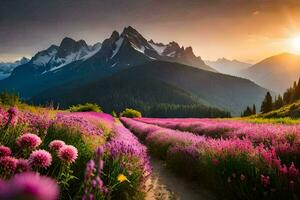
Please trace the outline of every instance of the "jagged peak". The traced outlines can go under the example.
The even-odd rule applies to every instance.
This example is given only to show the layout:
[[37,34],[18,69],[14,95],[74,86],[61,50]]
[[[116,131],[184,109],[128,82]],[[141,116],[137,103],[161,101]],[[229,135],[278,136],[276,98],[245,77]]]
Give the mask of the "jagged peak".
[[123,30],[122,35],[126,35],[139,34],[139,32],[131,26],[127,26],[129,27],[125,27]]
[[114,39],[114,40],[120,37],[120,35],[118,31],[114,30],[111,35],[110,38],[110,39]]

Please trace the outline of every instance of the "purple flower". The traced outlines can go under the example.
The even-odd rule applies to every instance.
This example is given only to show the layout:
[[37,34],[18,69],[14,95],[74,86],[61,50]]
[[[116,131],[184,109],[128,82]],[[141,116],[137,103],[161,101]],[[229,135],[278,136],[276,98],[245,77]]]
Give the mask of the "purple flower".
[[54,141],[50,142],[49,147],[51,150],[59,151],[61,147],[62,148],[65,144],[65,142],[60,140],[52,140]]
[[97,150],[97,154],[100,158],[102,156],[104,152],[104,148],[102,147],[98,147]]
[[75,162],[76,158],[77,160],[78,155],[78,151],[74,146],[70,145],[65,145],[61,148],[60,149],[58,153],[58,157],[63,161],[70,164],[71,163]]
[[22,159],[18,159],[16,167],[16,172],[20,173],[21,172],[26,172],[31,171],[31,168],[29,164],[28,160]]
[[51,154],[47,151],[43,150],[36,150],[32,152],[28,160],[31,167],[44,168],[46,168],[50,166],[52,162],[52,158]]
[[96,169],[95,168],[95,164],[94,160],[90,160],[87,164],[85,172],[85,179],[87,179],[91,178],[91,177]]
[[26,133],[17,138],[17,143],[19,147],[27,149],[34,149],[38,147],[41,143],[42,142],[40,138],[40,137],[37,136],[37,135],[29,133]]
[[11,152],[10,148],[2,145],[0,147],[0,157],[9,156],[10,156],[12,152]]
[[7,112],[8,112],[8,114],[12,116],[16,116],[18,113],[18,109],[16,107],[13,107],[9,108]]
[[0,199],[20,199],[45,200],[54,200],[58,199],[59,193],[59,188],[57,184],[53,179],[43,176],[39,176],[38,174],[34,173],[26,172],[28,173],[23,173],[19,174],[14,177],[9,181],[6,183],[4,183],[3,190],[0,191]]

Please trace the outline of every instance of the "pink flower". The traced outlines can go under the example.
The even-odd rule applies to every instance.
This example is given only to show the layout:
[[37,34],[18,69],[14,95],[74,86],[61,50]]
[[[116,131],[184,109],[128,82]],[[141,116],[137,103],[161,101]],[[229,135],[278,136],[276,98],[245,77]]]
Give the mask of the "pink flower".
[[240,176],[240,180],[243,181],[246,179],[245,175],[241,174]]
[[0,199],[25,199],[46,200],[54,200],[58,199],[59,193],[59,188],[57,184],[53,179],[43,176],[39,176],[39,175],[35,173],[25,172],[27,173],[22,173],[17,175],[14,177],[9,181],[3,184],[3,190],[0,191]]
[[29,164],[28,160],[22,159],[18,159],[16,167],[16,172],[27,172],[31,170],[31,168]]
[[214,166],[218,166],[220,162],[218,159],[214,158],[213,157],[212,162]]
[[292,163],[288,170],[289,170],[289,177],[294,180],[298,177],[299,173],[299,171],[295,166],[293,162]]
[[24,148],[34,149],[40,145],[42,141],[41,141],[40,137],[37,136],[37,135],[29,133],[26,133],[17,138],[17,143],[19,147]]
[[6,157],[1,157],[0,160],[0,170],[5,172],[8,173],[13,173],[16,169],[17,161],[18,160],[14,158],[9,156],[4,156]]
[[0,147],[0,157],[9,156],[10,156],[12,152],[11,152],[10,148],[2,145]]
[[232,182],[231,181],[231,177],[228,177],[227,180],[228,183]]
[[7,111],[10,116],[16,116],[18,113],[18,109],[16,107],[12,107],[7,110],[9,111]]
[[279,170],[281,174],[285,175],[288,174],[288,170],[286,166],[287,165],[282,165],[284,166],[280,166]]
[[8,113],[8,118],[6,126],[10,125],[14,125],[17,123],[18,115],[17,117],[18,113],[18,112],[17,108],[13,107],[12,107],[7,111]]
[[66,142],[59,140],[52,140],[54,141],[50,142],[49,147],[52,151],[53,150],[57,151],[66,144],[64,143]]
[[261,182],[264,187],[266,187],[270,185],[270,177],[268,176],[261,175]]
[[40,168],[46,168],[50,166],[52,161],[52,157],[51,155],[48,151],[42,150],[36,150],[31,153],[31,154],[28,161],[29,161],[30,166]]
[[78,156],[78,152],[76,148],[74,146],[70,145],[66,145],[61,148],[60,149],[58,153],[58,157],[63,161],[70,164],[71,163],[75,162],[75,160],[76,160]]
[[95,164],[94,160],[90,160],[90,162],[89,160],[86,166],[85,174],[85,178],[86,180],[91,178],[91,177],[96,169],[95,168]]

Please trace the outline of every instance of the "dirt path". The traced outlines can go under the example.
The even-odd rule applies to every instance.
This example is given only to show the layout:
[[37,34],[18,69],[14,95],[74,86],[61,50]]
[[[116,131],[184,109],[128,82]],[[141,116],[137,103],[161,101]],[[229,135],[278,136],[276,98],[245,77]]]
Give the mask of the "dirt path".
[[152,157],[151,162],[153,169],[153,174],[149,182],[148,186],[151,188],[147,194],[146,200],[215,200],[216,198],[210,193],[206,190],[199,188],[196,183],[194,183],[176,175],[166,168],[165,163]]

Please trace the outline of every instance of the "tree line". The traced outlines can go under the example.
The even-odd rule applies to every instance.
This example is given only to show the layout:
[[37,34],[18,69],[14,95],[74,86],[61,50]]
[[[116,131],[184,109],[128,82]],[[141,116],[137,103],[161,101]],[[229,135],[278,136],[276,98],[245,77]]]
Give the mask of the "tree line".
[[[297,83],[297,81],[294,81],[293,86],[289,87],[282,95],[275,96],[274,101],[270,92],[267,92],[261,105],[261,110],[260,108],[261,113],[267,113],[271,111],[279,109],[284,106],[295,102],[299,100],[300,100],[300,77]],[[256,114],[256,109],[254,113],[254,111],[252,108],[252,111],[248,105],[247,107],[241,115],[242,116],[249,116],[255,114]]]

